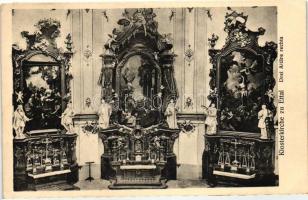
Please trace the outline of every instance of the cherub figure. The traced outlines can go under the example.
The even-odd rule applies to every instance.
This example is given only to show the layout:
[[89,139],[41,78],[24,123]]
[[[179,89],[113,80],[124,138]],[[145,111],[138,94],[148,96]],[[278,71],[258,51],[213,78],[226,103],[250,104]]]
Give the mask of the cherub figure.
[[24,103],[23,100],[23,92],[21,91],[17,92],[15,92],[15,93],[17,97],[17,102],[20,103]]
[[16,133],[16,139],[21,139],[25,138],[24,131],[25,125],[27,121],[30,121],[30,119],[26,116],[24,111],[22,105],[18,105],[18,106],[15,112],[14,111],[13,120],[13,127]]

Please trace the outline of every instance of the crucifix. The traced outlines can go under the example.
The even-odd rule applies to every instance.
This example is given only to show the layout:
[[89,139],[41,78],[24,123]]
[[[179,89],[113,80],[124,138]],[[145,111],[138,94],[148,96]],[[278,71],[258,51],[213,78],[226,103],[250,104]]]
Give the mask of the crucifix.
[[242,143],[238,142],[237,141],[235,138],[233,142],[230,143],[233,144],[234,144],[234,155],[235,157],[233,162],[232,160],[232,164],[231,169],[233,171],[237,171],[237,169],[240,163],[237,159],[237,145]]

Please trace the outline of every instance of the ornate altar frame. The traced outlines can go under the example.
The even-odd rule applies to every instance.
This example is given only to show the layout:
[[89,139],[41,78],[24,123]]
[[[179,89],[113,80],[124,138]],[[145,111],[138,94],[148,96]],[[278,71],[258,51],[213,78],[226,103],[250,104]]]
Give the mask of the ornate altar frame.
[[[273,89],[275,85],[275,80],[273,76],[273,63],[277,56],[277,44],[273,42],[266,42],[264,47],[259,46],[258,41],[259,36],[264,35],[265,29],[261,27],[256,32],[250,30],[246,28],[246,23],[248,16],[246,16],[242,13],[237,13],[235,10],[231,13],[226,15],[225,30],[228,34],[225,45],[220,49],[214,49],[215,45],[218,38],[214,33],[209,40],[211,43],[211,47],[209,50],[210,62],[213,66],[210,72],[210,89],[213,91],[218,91],[218,93],[212,92],[208,97],[210,101],[216,104],[219,112],[221,102],[217,101],[220,97],[220,77],[221,59],[225,56],[234,51],[239,50],[246,50],[254,54],[259,57],[263,57],[263,64],[264,72],[269,80],[269,82],[264,90],[269,89]],[[238,24],[237,26],[233,26],[229,25],[227,21],[229,17],[234,17],[239,16],[246,20],[243,24]]]
[[[160,35],[157,31],[157,22],[153,19],[156,15],[153,11],[153,9],[136,9],[131,10],[132,14],[128,15],[129,11],[126,8],[123,14],[126,17],[121,19],[117,22],[121,26],[121,30],[114,28],[111,38],[104,46],[106,50],[101,56],[103,59],[103,66],[99,83],[102,87],[102,95],[107,99],[113,99],[112,89],[118,95],[120,91],[120,73],[121,69],[127,61],[130,58],[135,55],[140,55],[146,57],[160,73],[159,74],[157,82],[156,94],[161,92],[165,105],[166,98],[171,97],[177,99],[178,93],[173,75],[174,70],[173,63],[175,55],[172,51],[172,42],[169,34]],[[137,15],[140,15],[145,21],[143,25]]]
[[[41,31],[31,34],[27,31],[21,32],[22,37],[26,39],[27,44],[27,48],[24,50],[19,48],[18,45],[13,44],[12,51],[12,56],[14,71],[13,75],[14,85],[14,91],[22,91],[24,88],[23,81],[23,67],[26,65],[34,64],[55,65],[61,67],[61,95],[64,96],[66,101],[69,101],[71,93],[70,86],[70,82],[72,78],[71,69],[71,59],[73,55],[72,48],[72,41],[70,33],[67,35],[65,43],[66,45],[66,52],[61,49],[57,48],[55,40],[60,34],[59,28],[61,27],[60,22],[50,19],[40,20],[35,26]],[[30,61],[36,56],[43,56],[50,61],[36,62],[38,61]],[[65,107],[65,103],[62,98],[62,111]],[[15,95],[13,95],[14,103],[14,107],[16,103]]]

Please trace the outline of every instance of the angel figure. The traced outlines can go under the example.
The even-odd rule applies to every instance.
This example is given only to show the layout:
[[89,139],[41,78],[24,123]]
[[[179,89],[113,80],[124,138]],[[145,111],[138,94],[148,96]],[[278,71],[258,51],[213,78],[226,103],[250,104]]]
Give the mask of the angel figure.
[[109,122],[110,116],[112,112],[112,109],[110,105],[106,102],[105,101],[104,97],[101,101],[101,104],[99,109],[98,112],[99,117],[98,124],[99,127],[105,129],[109,127]]
[[25,114],[24,110],[23,109],[22,105],[18,105],[18,106],[15,112],[14,111],[13,120],[13,127],[16,133],[16,139],[21,139],[25,138],[24,131],[25,126],[26,122],[30,120]]
[[74,113],[71,102],[70,101],[67,105],[67,107],[64,111],[61,116],[61,125],[63,125],[65,129],[66,129],[68,134],[74,133],[73,121]]
[[167,118],[166,120],[169,127],[169,128],[173,129],[177,129],[178,128],[176,115],[177,109],[173,99],[171,99],[166,109],[165,113],[164,113]]
[[258,117],[259,121],[258,124],[258,128],[260,128],[261,132],[261,137],[259,138],[264,139],[268,139],[268,135],[267,131],[266,122],[267,117],[269,117],[269,111],[266,106],[266,104],[265,106],[263,103],[262,108],[258,113]]
[[206,134],[211,135],[212,135],[216,134],[217,126],[218,122],[217,124],[217,111],[216,107],[214,103],[211,103],[209,108],[206,108],[206,116],[207,116],[205,121],[206,129]]
[[22,91],[18,91],[20,92],[15,92],[15,93],[17,97],[17,102],[20,103],[24,103],[23,100],[23,95]]

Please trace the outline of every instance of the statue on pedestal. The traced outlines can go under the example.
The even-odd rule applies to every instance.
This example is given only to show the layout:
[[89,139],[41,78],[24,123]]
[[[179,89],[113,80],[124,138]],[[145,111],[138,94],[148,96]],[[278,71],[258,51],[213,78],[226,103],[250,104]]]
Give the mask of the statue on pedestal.
[[109,122],[110,116],[112,112],[112,109],[110,105],[106,102],[105,101],[104,97],[101,101],[101,103],[100,107],[98,111],[99,120],[98,121],[98,126],[101,128],[105,129],[109,127]]
[[206,109],[206,116],[207,116],[205,121],[206,129],[206,134],[211,135],[212,135],[216,134],[217,128],[217,111],[216,107],[214,103],[212,103],[209,108]]
[[258,120],[259,118],[258,127],[260,128],[261,132],[261,137],[259,138],[264,139],[268,139],[268,136],[266,124],[266,118],[269,117],[269,111],[266,106],[267,105],[262,105],[262,109],[258,112]]
[[74,113],[71,102],[70,101],[67,105],[67,107],[64,111],[61,116],[61,125],[63,125],[65,129],[66,129],[68,134],[70,134],[74,133],[73,121]]
[[165,114],[165,115],[167,119],[166,120],[169,127],[169,128],[173,129],[177,129],[178,128],[176,115],[177,109],[173,99],[171,99],[166,109]]
[[13,127],[16,133],[16,135],[15,139],[21,139],[25,138],[24,131],[25,126],[26,122],[30,120],[25,114],[24,110],[23,109],[22,105],[18,105],[18,106],[15,112],[14,111],[13,120]]

